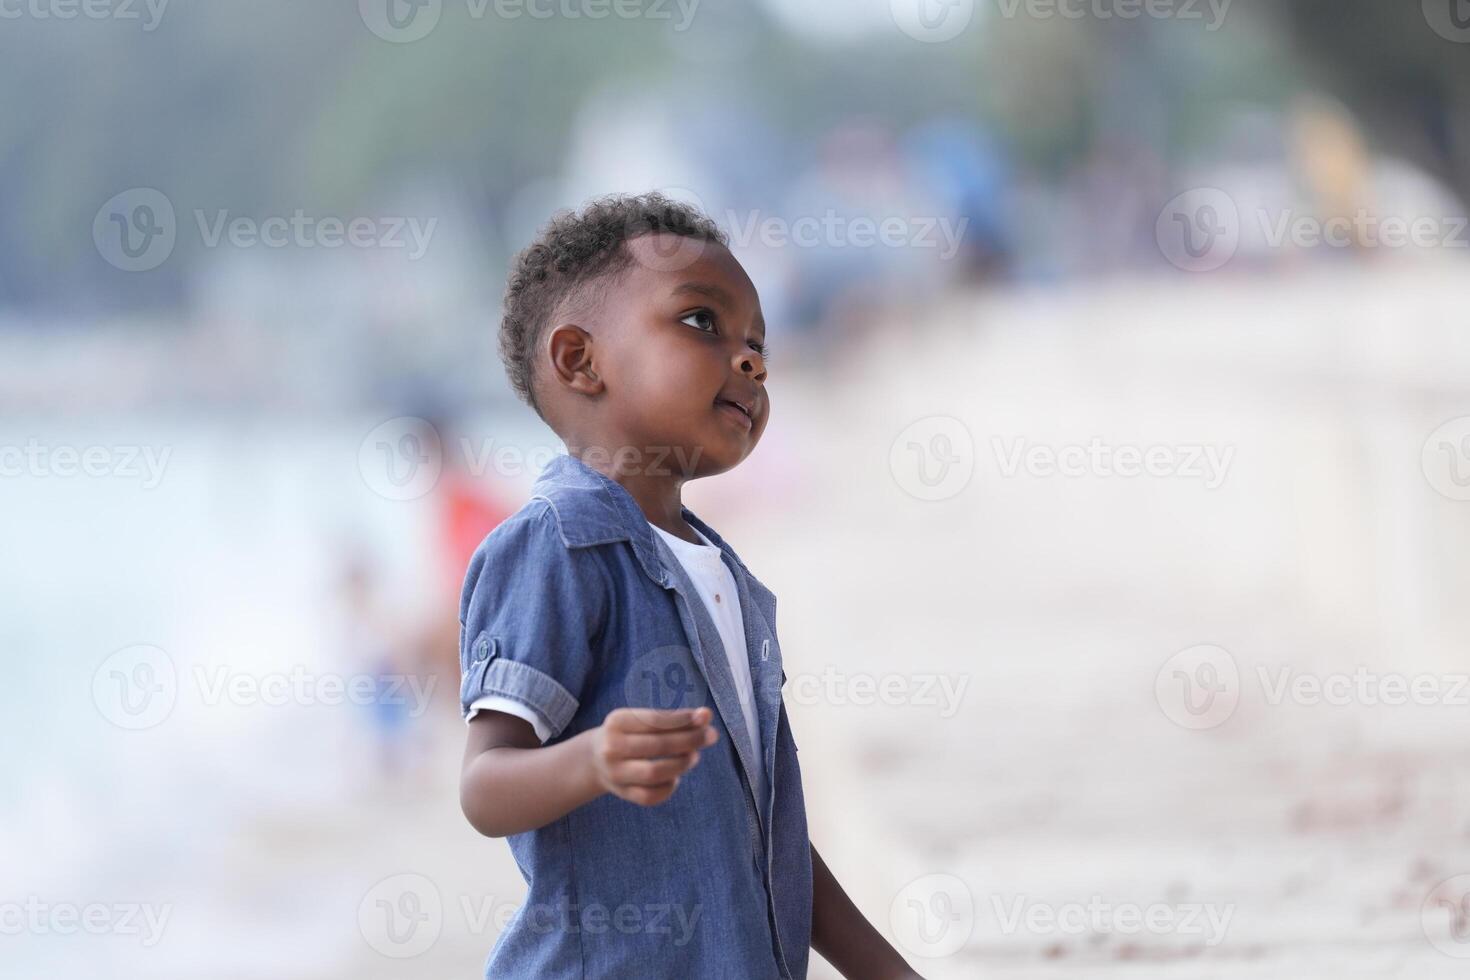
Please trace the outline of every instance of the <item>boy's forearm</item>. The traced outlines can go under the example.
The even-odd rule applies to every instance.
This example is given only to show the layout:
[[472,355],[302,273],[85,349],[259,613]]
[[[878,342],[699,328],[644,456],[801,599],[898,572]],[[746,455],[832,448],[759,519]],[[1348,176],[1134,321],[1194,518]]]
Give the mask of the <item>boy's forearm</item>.
[[813,895],[812,947],[848,980],[897,980],[918,977],[900,955],[867,920],[847,896],[816,850],[812,846]]
[[558,743],[542,747],[531,725],[521,718],[492,710],[471,721],[461,779],[461,806],[470,824],[486,836],[501,837],[541,828],[607,792],[639,806],[661,805],[676,790],[681,776],[699,762],[700,751],[719,741],[710,707],[665,710],[621,708],[611,711],[601,725]]
[[467,762],[461,777],[461,806],[472,827],[489,837],[503,837],[543,827],[603,794],[591,761],[590,731],[549,747],[523,748],[503,745],[482,750]]

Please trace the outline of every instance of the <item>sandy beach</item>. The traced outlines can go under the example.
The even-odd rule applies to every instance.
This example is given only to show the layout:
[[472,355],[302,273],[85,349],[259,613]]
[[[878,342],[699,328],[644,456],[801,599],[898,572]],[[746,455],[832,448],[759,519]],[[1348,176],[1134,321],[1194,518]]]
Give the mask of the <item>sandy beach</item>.
[[[932,312],[942,326],[917,339],[897,324],[831,369],[842,384],[818,387],[797,376],[777,390],[769,439],[747,466],[688,495],[778,596],[787,701],[801,755],[813,838],[862,909],[932,978],[1436,979],[1458,974],[1468,953],[1435,886],[1470,871],[1470,748],[1450,685],[1465,669],[1470,506],[1438,495],[1420,463],[1426,436],[1470,404],[1470,346],[1449,337],[1464,306],[1460,271],[1216,287],[1147,285],[1158,298],[1140,316],[1135,287],[981,295]],[[62,826],[81,848],[56,887],[166,901],[174,911],[163,940],[142,955],[119,936],[67,948],[33,939],[18,962],[120,976],[251,978],[323,980],[474,977],[524,889],[504,843],[478,837],[459,815],[456,784],[462,733],[448,688],[421,729],[422,760],[404,776],[379,773],[362,712],[180,708],[152,732],[107,736],[111,813],[96,813],[79,787],[57,787],[15,828]],[[237,563],[180,591],[205,603],[189,629],[161,638],[186,678],[192,660],[282,664],[319,658],[332,629],[308,610],[325,567],[274,568],[250,524],[294,526],[285,497],[234,514]],[[1229,467],[1134,479],[1097,470],[1073,477],[1012,463],[1034,447],[1086,446],[1096,438],[1111,446],[1213,447]],[[1441,679],[1440,700],[1421,704],[1313,701],[1290,684],[1357,672]],[[1205,676],[1175,656],[1199,648],[1225,652],[1229,712],[1194,716],[1170,695],[1175,678]],[[934,438],[968,476],[955,490],[904,469],[900,442]],[[387,540],[411,532],[417,518],[380,500],[360,503],[358,524]],[[248,589],[268,615],[234,619],[206,593],[223,582]],[[1388,293],[1414,297],[1416,333],[1383,318],[1371,298]],[[329,477],[338,462],[304,448],[298,472]],[[97,658],[78,660],[66,684],[83,690]],[[187,786],[198,808],[158,811]],[[24,855],[11,855],[12,881],[29,882]]]

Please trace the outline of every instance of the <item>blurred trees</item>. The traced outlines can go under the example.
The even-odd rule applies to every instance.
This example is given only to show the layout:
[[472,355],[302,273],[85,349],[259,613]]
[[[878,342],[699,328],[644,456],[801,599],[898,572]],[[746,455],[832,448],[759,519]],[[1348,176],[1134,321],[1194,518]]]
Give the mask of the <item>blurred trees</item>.
[[[733,103],[758,108],[775,139],[772,167],[798,166],[823,132],[849,118],[871,118],[901,130],[934,116],[974,120],[1003,141],[1019,170],[1043,182],[1068,171],[1097,146],[1144,141],[1154,150],[1206,141],[1221,103],[1282,100],[1296,85],[1326,89],[1361,113],[1378,145],[1406,153],[1463,192],[1470,188],[1469,45],[1452,43],[1429,29],[1419,3],[1370,0],[1237,0],[1225,29],[1206,35],[1196,24],[1007,19],[979,14],[963,35],[945,44],[918,44],[892,28],[840,43],[784,33],[753,3],[703,0],[687,33],[673,33],[669,21],[471,17],[466,3],[444,0],[442,20],[430,36],[410,44],[391,44],[367,31],[352,2],[172,0],[155,29],[118,20],[0,18],[0,307],[62,314],[173,308],[186,304],[196,235],[180,233],[177,258],[144,275],[124,274],[102,262],[90,237],[93,216],[108,197],[131,187],[157,187],[175,203],[181,228],[196,208],[267,217],[303,208],[322,214],[369,213],[413,182],[441,181],[487,230],[521,187],[558,172],[578,113],[605,80],[707,106],[717,124],[740,125]],[[709,121],[691,119],[690,140],[709,130]]]
[[[1405,0],[1389,3],[1330,0],[1286,0],[1281,9],[1306,76],[1344,101],[1363,123],[1377,149],[1407,157],[1457,191],[1462,200],[1470,196],[1470,4],[1460,0]],[[1449,34],[1456,23],[1466,25],[1452,33],[1461,40],[1437,33],[1430,18]]]

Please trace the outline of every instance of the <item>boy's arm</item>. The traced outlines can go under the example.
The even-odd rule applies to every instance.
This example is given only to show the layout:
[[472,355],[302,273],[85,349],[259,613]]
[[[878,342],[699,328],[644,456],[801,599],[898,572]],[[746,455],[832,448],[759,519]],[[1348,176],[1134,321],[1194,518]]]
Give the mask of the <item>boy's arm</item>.
[[536,829],[609,792],[638,805],[653,806],[670,798],[681,776],[699,762],[699,752],[718,740],[709,708],[666,711],[621,709],[611,712],[602,725],[556,744],[542,748],[529,722],[502,712],[481,711],[470,723],[461,777],[461,807],[471,825],[485,836],[501,837]]
[[912,970],[900,955],[866,919],[848,897],[813,846],[811,852],[813,879],[813,910],[811,946],[848,980],[916,980],[919,975]]

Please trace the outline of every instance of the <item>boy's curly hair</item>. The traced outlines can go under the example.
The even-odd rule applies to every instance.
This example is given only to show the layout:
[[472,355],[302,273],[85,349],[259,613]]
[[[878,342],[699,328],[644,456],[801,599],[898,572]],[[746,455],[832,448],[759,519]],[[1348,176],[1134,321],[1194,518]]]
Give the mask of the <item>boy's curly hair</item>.
[[708,216],[695,207],[653,192],[639,195],[611,195],[593,200],[578,211],[558,211],[535,239],[514,258],[504,297],[498,347],[510,381],[518,396],[544,418],[533,389],[535,358],[542,332],[566,299],[590,282],[625,269],[632,258],[623,243],[646,234],[664,232],[727,246],[728,238]]

